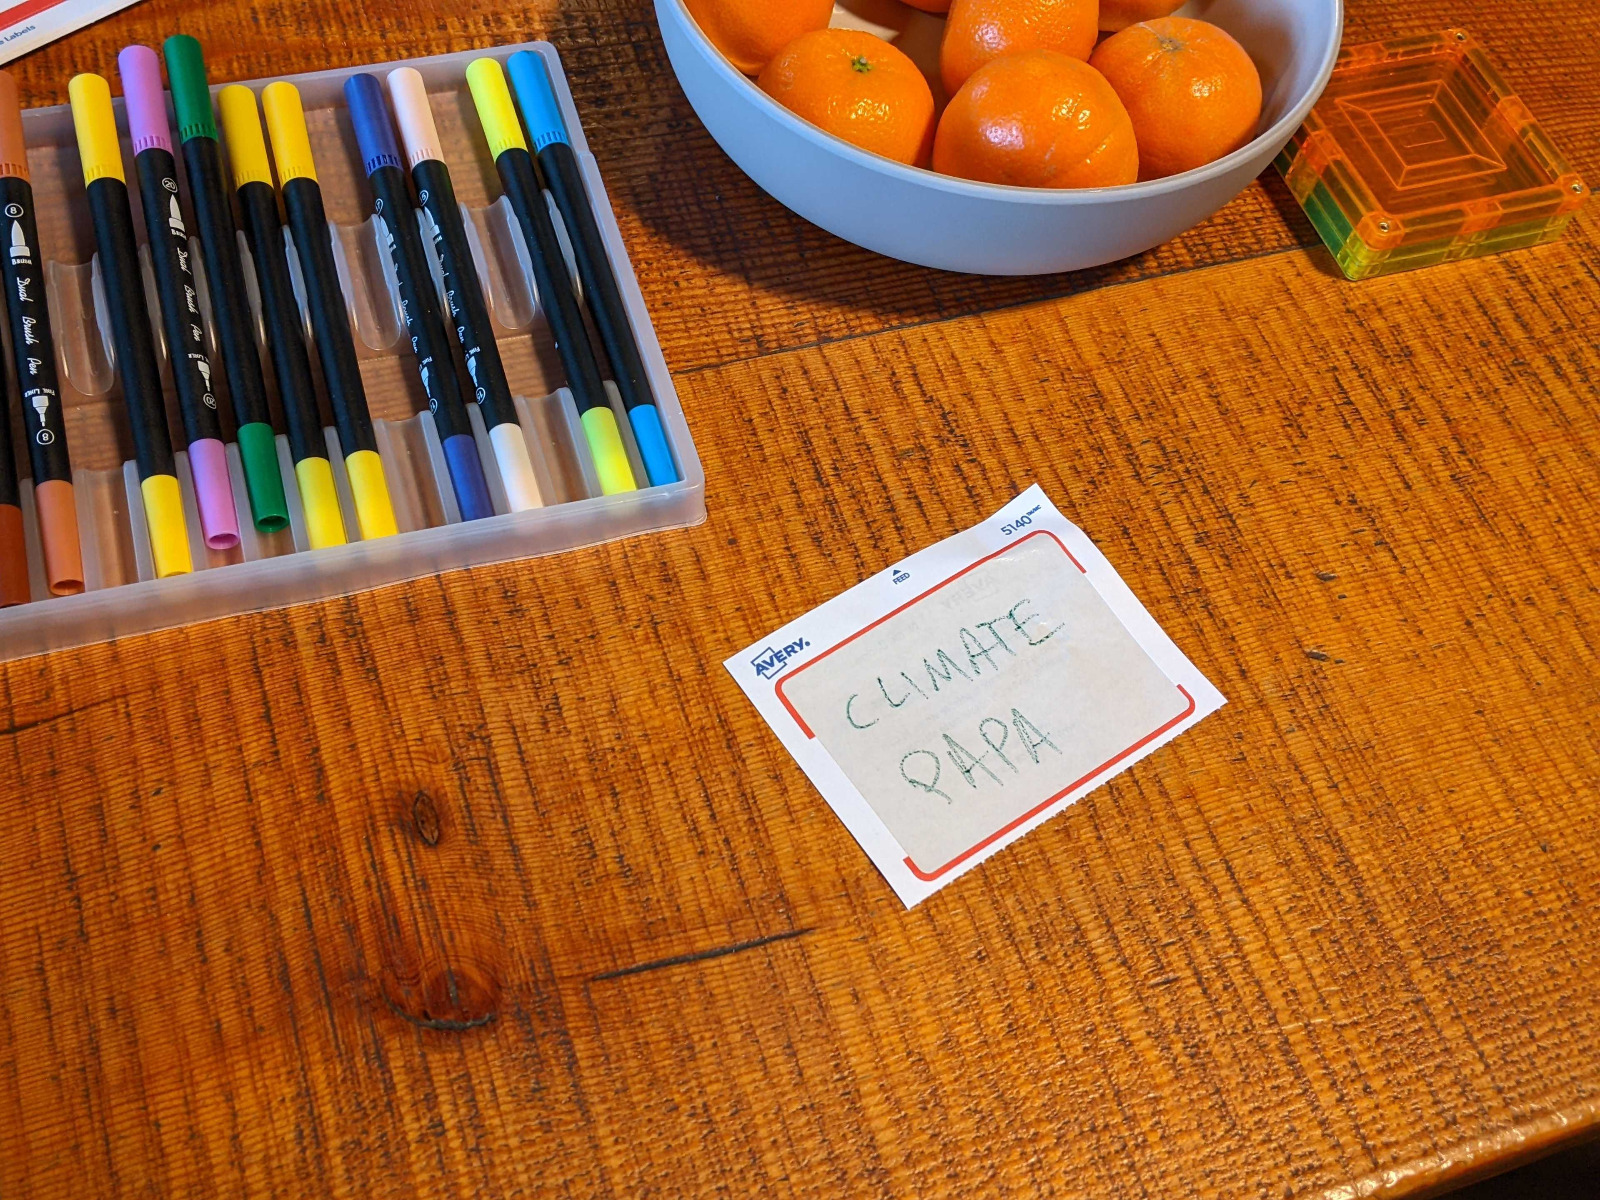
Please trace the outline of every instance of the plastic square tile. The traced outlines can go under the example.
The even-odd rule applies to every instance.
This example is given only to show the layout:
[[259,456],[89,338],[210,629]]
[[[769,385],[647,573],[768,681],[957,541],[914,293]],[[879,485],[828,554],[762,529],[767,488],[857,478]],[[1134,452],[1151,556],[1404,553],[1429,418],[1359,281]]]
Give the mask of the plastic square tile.
[[1464,30],[1345,48],[1321,100],[1278,159],[1278,168],[1347,276],[1356,279],[1549,241],[1559,236],[1590,192],[1552,144],[1524,103],[1512,92],[1479,45]]

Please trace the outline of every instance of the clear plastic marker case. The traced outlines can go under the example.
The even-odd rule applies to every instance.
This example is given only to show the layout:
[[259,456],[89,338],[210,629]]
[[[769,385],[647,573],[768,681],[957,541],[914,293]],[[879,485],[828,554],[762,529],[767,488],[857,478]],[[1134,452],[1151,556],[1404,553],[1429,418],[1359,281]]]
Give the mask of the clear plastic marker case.
[[[555,50],[545,42],[284,77],[301,91],[352,331],[400,535],[313,551],[308,548],[248,250],[239,238],[274,415],[291,526],[268,536],[254,531],[236,446],[227,446],[243,542],[231,551],[209,551],[202,541],[146,247],[141,254],[196,572],[155,580],[112,349],[71,113],[67,106],[27,110],[24,122],[57,351],[83,553],[86,592],[51,598],[46,588],[29,480],[22,486],[33,602],[0,611],[0,661],[234,614],[267,610],[349,593],[456,568],[550,554],[618,538],[697,524],[705,519],[704,475]],[[341,89],[347,77],[364,70],[382,76],[399,65],[419,69],[428,91],[545,506],[511,514],[477,405],[468,404],[497,516],[462,523],[404,329],[393,266],[370,217],[371,200]],[[680,482],[604,497],[535,289],[526,246],[490,158],[464,74],[470,61],[488,55],[503,61],[522,48],[540,53],[549,69],[680,475]],[[324,392],[318,395],[349,537],[360,535]],[[596,350],[636,478],[646,477],[597,339]],[[121,99],[116,106],[137,229],[143,227]],[[289,253],[309,350],[312,343],[296,256]],[[16,382],[7,353],[8,409],[15,408]],[[232,415],[224,391],[219,404],[230,438]],[[221,363],[214,322],[209,330],[213,363]],[[200,254],[191,259],[205,291]],[[259,94],[271,79],[248,83]]]

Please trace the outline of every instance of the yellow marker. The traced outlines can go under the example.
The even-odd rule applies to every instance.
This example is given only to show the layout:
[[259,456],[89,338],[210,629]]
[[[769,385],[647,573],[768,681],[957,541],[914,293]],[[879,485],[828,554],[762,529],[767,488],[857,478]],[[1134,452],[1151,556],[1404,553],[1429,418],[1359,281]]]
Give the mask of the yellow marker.
[[295,464],[295,472],[305,516],[309,548],[315,549],[346,544],[347,540],[331,466],[325,457],[307,457]]
[[508,88],[502,67],[496,59],[484,57],[473,61],[467,68],[466,77],[489,146],[491,161],[496,161],[502,153],[509,149],[527,150],[527,143]]
[[361,528],[361,535],[364,540],[393,535],[398,531],[381,459],[376,451],[360,450],[346,456],[346,467]]
[[290,83],[279,81],[269,85],[263,90],[262,101],[280,182],[286,186],[292,179],[303,178],[317,183],[317,175],[301,98],[297,88]]
[[176,475],[161,381],[155,358],[152,334],[108,82],[97,74],[79,74],[69,82],[69,95],[109,311],[117,374],[123,390],[155,572],[159,579],[193,570],[180,489]]
[[288,427],[288,439],[310,544],[313,549],[346,544],[347,539],[321,423],[297,302],[294,295],[269,161],[255,94],[244,85],[230,85],[220,92],[219,103],[233,177],[260,288],[269,348]]
[[609,495],[636,490],[637,486],[613,412],[609,407],[596,406],[582,413],[581,417],[603,494]]
[[363,540],[395,534],[397,526],[377,446],[350,330],[350,320],[333,258],[331,241],[300,95],[294,85],[279,81],[267,86],[261,97],[285,207],[304,278],[314,337],[345,460]]
[[274,182],[254,93],[244,85],[234,84],[222,88],[218,101],[231,169],[236,188],[242,188],[249,183],[261,183],[271,187]]
[[153,475],[141,480],[141,488],[156,578],[191,573],[193,567],[179,483],[174,475]]
[[86,186],[102,179],[111,179],[126,183],[109,84],[103,77],[90,73],[76,75],[69,83],[69,97],[84,179]]

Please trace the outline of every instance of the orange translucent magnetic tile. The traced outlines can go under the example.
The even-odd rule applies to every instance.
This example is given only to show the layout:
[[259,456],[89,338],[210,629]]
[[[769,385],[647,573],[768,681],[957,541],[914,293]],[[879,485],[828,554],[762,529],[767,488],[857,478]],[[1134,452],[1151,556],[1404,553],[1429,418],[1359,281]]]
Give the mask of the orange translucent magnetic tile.
[[1583,204],[1589,189],[1548,139],[1527,107],[1511,90],[1476,41],[1466,32],[1448,29],[1445,33],[1344,48],[1326,91],[1286,152],[1284,170],[1297,197],[1306,203],[1313,192],[1339,209],[1337,222],[1373,250],[1482,234],[1510,225],[1565,217]]

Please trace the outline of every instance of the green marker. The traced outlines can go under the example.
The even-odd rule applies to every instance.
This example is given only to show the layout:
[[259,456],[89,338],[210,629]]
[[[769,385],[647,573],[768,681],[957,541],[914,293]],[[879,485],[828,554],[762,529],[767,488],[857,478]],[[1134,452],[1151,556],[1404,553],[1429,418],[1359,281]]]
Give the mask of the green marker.
[[221,345],[224,370],[237,422],[237,436],[255,527],[263,533],[275,532],[288,526],[288,510],[250,308],[245,289],[232,210],[200,43],[188,35],[175,35],[164,42],[164,51],[214,315]]

